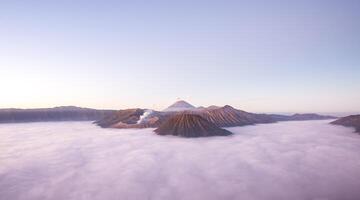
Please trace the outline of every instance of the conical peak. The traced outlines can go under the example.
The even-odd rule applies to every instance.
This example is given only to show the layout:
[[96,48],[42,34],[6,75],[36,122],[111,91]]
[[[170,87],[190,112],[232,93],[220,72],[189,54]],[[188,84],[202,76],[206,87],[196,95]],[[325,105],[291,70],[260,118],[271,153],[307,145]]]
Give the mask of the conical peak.
[[179,111],[190,110],[195,109],[195,107],[189,103],[183,100],[178,100],[180,101],[177,101],[164,110],[165,111],[169,112],[170,111]]

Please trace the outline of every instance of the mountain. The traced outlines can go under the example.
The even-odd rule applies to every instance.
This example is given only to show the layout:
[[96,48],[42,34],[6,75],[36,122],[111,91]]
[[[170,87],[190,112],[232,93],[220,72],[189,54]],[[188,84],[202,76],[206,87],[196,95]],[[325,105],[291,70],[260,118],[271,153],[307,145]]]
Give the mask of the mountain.
[[318,120],[331,119],[335,119],[336,117],[325,115],[321,115],[313,113],[298,114],[299,113],[289,116],[289,119],[292,120],[300,121],[301,120]]
[[116,111],[110,110],[98,110],[94,109],[77,107],[73,106],[62,106],[60,107],[49,108],[31,109],[16,109],[12,108],[8,109],[0,109],[0,123],[28,122],[56,121],[93,121],[98,120],[105,117],[107,115],[111,115]]
[[199,111],[195,111],[193,112],[201,116],[210,122],[211,122],[220,127],[230,127],[237,126],[250,125],[260,123],[266,123],[277,122],[271,118],[271,116],[263,114],[256,114],[247,112],[240,110],[238,110],[228,105],[227,105],[223,107],[216,107],[212,106],[211,108],[204,110]]
[[332,122],[331,123],[331,124],[340,125],[348,127],[352,127],[356,129],[354,130],[359,133],[360,133],[360,115],[349,115],[351,116],[344,117]]
[[145,109],[136,108],[134,109],[130,109],[120,110],[99,120],[94,123],[104,128],[143,128],[158,127],[161,123],[165,121],[172,116],[176,114],[176,112],[162,112]]
[[162,111],[167,112],[177,112],[179,111],[192,110],[197,108],[187,102],[182,100],[181,100],[179,101],[178,101],[171,105],[167,108]]
[[[137,128],[158,127],[171,117],[180,113],[195,114],[214,124],[219,127],[229,127],[249,125],[264,123],[272,123],[280,121],[308,120],[331,119],[335,118],[331,116],[325,116],[314,114],[297,114],[289,116],[285,115],[261,114],[252,113],[236,109],[228,105],[221,107],[213,106],[206,108],[199,108],[184,110],[167,112],[153,111],[147,115],[144,109],[129,109],[116,112],[96,122],[100,126],[106,128],[106,127],[119,128]],[[179,104],[174,103],[176,108],[183,107],[189,103],[180,102]],[[191,106],[187,106],[188,108],[192,108]],[[137,123],[140,119],[141,123]]]
[[122,110],[115,112],[111,115],[106,116],[102,119],[99,120],[95,122],[96,124],[102,127],[114,127],[118,124],[122,124],[120,123],[132,125],[137,123],[142,115],[143,115],[145,110],[143,109],[136,108],[134,109],[130,109]]
[[232,133],[224,129],[219,128],[219,127],[200,116],[195,114],[181,113],[183,114],[178,114],[172,117],[157,128],[155,132],[160,135],[172,135],[186,137],[198,137],[219,136],[224,136],[231,135]]
[[153,111],[145,117],[139,125],[136,121],[140,120],[141,116],[144,115],[144,109],[131,109],[123,110],[119,111],[100,120],[96,122],[99,126],[103,127],[122,128],[136,128],[153,127],[157,127],[173,116],[179,114],[179,113],[194,114],[198,115],[217,126],[222,127],[228,127],[248,125],[260,123],[267,123],[276,122],[269,115],[257,114],[249,113],[244,111],[238,110],[230,106],[226,106],[222,107],[213,107],[210,109],[207,108],[203,109],[196,109],[181,111],[163,112]]

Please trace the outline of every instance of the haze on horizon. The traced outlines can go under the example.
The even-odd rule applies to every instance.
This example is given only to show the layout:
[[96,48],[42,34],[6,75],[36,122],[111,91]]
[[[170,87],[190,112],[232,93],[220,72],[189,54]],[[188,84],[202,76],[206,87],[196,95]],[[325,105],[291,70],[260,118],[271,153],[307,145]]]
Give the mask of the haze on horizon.
[[41,1],[0,1],[0,108],[15,107],[19,108],[50,107],[64,105],[73,105],[85,107],[116,109],[134,107],[151,108],[160,110],[171,104],[179,97],[197,106],[220,105],[228,104],[241,109],[256,112],[360,112],[360,11],[360,2],[355,0],[343,1],[259,1],[153,1],[149,3],[137,1]]

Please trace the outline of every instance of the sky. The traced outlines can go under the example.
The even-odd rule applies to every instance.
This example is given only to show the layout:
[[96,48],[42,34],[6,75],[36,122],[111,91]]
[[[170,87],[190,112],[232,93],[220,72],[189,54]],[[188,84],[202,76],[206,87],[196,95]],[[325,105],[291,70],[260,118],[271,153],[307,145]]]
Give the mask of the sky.
[[6,1],[0,0],[0,108],[33,108],[72,105],[86,107],[120,109],[134,107],[162,109],[180,98],[188,101],[197,106],[224,105],[229,104],[240,109],[256,112],[360,112],[360,1],[343,1],[322,0],[314,1],[262,1],[258,0],[240,1],[155,1],[81,1],[49,1]]

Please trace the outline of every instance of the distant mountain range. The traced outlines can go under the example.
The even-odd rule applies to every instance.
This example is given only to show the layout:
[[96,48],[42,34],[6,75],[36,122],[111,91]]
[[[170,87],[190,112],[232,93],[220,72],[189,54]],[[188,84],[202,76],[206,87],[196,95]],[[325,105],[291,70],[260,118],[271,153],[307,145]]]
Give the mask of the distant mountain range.
[[55,121],[95,121],[103,118],[107,115],[111,115],[116,111],[112,110],[98,110],[94,109],[77,107],[73,106],[64,106],[60,107],[49,108],[31,109],[0,109],[0,123],[28,122],[32,122]]
[[[236,109],[228,105],[221,107],[216,106],[204,107],[195,107],[185,101],[178,101],[173,104],[163,111],[150,111],[146,109],[131,109],[121,110],[109,115],[95,123],[104,128],[149,128],[147,127],[157,128],[158,133],[163,135],[168,134],[181,135],[186,137],[186,135],[193,135],[190,137],[195,137],[192,130],[202,130],[197,133],[201,135],[214,135],[210,131],[206,134],[204,130],[214,129],[214,132],[217,128],[224,127],[229,127],[249,125],[264,123],[272,123],[280,121],[310,120],[329,119],[334,119],[337,117],[319,115],[317,114],[298,114],[290,115],[260,114],[252,113]],[[207,123],[203,122],[204,119]]]
[[0,109],[0,123],[25,122],[58,121],[91,121],[104,128],[157,128],[156,132],[161,135],[172,134],[187,137],[193,137],[202,136],[227,135],[221,127],[229,127],[249,125],[264,123],[272,123],[280,121],[308,120],[331,119],[335,119],[335,117],[315,114],[299,114],[289,115],[267,114],[260,114],[252,113],[236,109],[228,105],[221,107],[217,106],[201,107],[196,107],[185,101],[181,100],[174,103],[162,111],[158,111],[138,108],[121,110],[117,111],[113,110],[101,110],[71,106],[37,109]]
[[297,121],[314,120],[320,120],[330,119],[334,119],[338,118],[333,116],[327,115],[320,115],[315,113],[311,113],[299,114],[297,113],[293,115],[285,115],[269,114],[274,120],[279,121]]
[[333,122],[331,122],[331,124],[338,125],[346,126],[347,127],[351,127],[355,128],[355,131],[359,133],[360,133],[360,115],[349,115],[351,116],[344,117],[337,120]]

